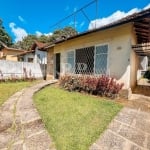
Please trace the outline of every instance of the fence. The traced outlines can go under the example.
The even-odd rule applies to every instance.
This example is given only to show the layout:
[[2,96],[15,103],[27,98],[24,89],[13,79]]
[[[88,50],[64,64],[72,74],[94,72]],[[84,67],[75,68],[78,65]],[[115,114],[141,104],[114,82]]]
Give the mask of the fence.
[[4,76],[2,77],[7,78],[12,76],[23,77],[25,74],[26,72],[26,75],[32,77],[30,76],[37,78],[44,78],[46,74],[46,67],[47,66],[36,63],[20,62],[16,62],[4,60],[0,60],[0,73]]

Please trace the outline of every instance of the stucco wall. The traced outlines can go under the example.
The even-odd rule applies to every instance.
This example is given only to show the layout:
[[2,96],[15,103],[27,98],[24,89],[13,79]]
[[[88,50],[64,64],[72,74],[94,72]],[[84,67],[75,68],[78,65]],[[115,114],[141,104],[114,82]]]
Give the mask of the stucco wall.
[[131,51],[131,58],[130,56],[131,62],[131,67],[130,82],[130,86],[132,89],[136,86],[137,82],[137,72],[139,64],[139,58],[136,53],[132,50]]
[[[36,48],[35,53],[35,55],[34,62],[42,64],[47,64],[47,52],[45,51],[41,51],[37,49],[39,48]],[[40,55],[40,59],[39,60],[38,55]]]
[[131,29],[132,25],[131,24],[127,24],[117,27],[116,27],[102,31],[97,32],[86,35],[70,40],[64,42],[56,45],[54,48],[54,53],[62,53],[62,52],[90,46],[92,46],[100,44],[108,44],[109,46],[108,65],[110,76],[114,76],[119,82],[123,82],[125,84],[124,88],[128,88],[130,85],[130,62],[131,42]]
[[[137,80],[137,72],[139,64],[139,58],[136,53],[135,53],[133,49],[131,49],[130,58],[130,73],[131,71],[130,76],[130,86],[132,89],[136,86]],[[133,45],[137,44],[136,37],[136,35],[133,28],[132,27],[131,34],[131,45]]]
[[24,62],[28,62],[28,58],[33,58],[33,62],[35,57],[34,53],[26,53],[28,54],[24,55]]
[[54,48],[53,47],[49,49],[47,55],[47,78],[54,78]]
[[[37,49],[36,48],[35,52],[25,54],[24,57],[23,56],[25,62],[28,62],[28,58],[33,58],[33,61],[34,63],[47,64],[47,52],[45,51],[41,51]],[[38,55],[40,55],[40,58],[38,58]]]
[[6,60],[14,61],[18,61],[18,60],[17,56],[11,55],[7,55],[6,58]]
[[27,72],[28,76],[29,76],[30,73],[33,74],[31,75],[37,78],[42,78],[44,74],[44,70],[43,66],[39,65],[41,64],[35,63],[21,62],[17,62],[2,60],[0,60],[0,70],[2,73],[4,77],[9,77],[13,75],[20,77],[24,76],[24,73],[23,68],[25,68]]
[[12,50],[5,48],[3,50],[2,48],[2,53],[5,57],[6,55],[6,60],[14,61],[18,61],[18,60],[17,56],[14,56],[21,53],[24,51],[18,51],[20,50],[16,51],[18,50],[13,50],[12,48]]

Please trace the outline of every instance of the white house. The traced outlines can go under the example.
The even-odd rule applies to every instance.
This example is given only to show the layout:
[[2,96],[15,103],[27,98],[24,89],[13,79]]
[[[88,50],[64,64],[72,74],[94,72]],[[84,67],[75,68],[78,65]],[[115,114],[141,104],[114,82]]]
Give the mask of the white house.
[[17,54],[19,61],[30,62],[34,63],[47,64],[47,51],[45,51],[43,47],[47,44],[35,41],[31,48],[31,50],[29,51],[24,52],[18,55]]

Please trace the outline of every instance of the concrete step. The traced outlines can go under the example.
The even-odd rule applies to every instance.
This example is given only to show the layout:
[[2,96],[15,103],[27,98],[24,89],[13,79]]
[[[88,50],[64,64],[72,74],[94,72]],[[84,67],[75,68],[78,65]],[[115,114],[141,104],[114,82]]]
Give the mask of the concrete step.
[[131,100],[138,100],[136,99],[140,100],[150,102],[150,96],[146,96],[141,94],[131,94],[130,98],[128,99]]
[[133,94],[138,94],[146,96],[150,96],[150,86],[140,85],[139,85],[134,88],[136,89],[133,89]]

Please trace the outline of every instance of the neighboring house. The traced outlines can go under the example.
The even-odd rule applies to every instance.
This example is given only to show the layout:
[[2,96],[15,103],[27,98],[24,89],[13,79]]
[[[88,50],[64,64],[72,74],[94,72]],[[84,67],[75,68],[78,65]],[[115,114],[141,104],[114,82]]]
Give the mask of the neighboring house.
[[44,46],[46,46],[46,44],[44,43],[39,42],[35,41],[31,48],[31,50],[24,52],[18,55],[18,57],[19,61],[30,62],[43,64],[47,64],[47,51],[45,51]]
[[79,74],[83,74],[98,75],[105,74],[116,78],[120,82],[124,82],[124,89],[129,89],[135,87],[137,82],[137,72],[139,68],[140,61],[139,56],[148,56],[150,53],[150,9],[148,9],[138,13],[128,16],[110,24],[101,27],[96,29],[90,30],[72,37],[66,38],[62,40],[58,41],[51,45],[44,47],[48,50],[47,75],[54,78],[59,78],[59,75],[67,73]]
[[14,48],[7,47],[4,43],[0,42],[3,46],[4,47],[1,51],[0,49],[0,59],[4,60],[17,61],[18,61],[18,59],[16,55],[21,53],[25,51],[23,50],[22,50]]

